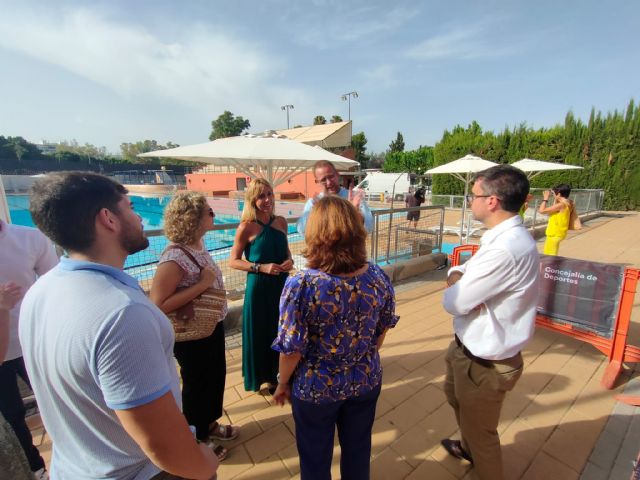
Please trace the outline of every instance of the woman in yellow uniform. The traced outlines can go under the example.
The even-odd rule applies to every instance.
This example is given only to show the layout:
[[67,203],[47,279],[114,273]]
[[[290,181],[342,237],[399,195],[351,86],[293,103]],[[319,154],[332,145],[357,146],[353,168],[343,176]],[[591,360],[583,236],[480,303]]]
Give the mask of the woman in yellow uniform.
[[[544,246],[543,253],[547,255],[558,255],[559,247],[560,242],[565,238],[569,227],[571,212],[574,203],[568,199],[571,189],[570,185],[560,184],[555,187],[550,191],[543,192],[543,200],[539,207],[538,213],[549,215],[548,225],[546,231],[546,238]],[[549,206],[549,199],[552,191],[554,195],[554,204]]]

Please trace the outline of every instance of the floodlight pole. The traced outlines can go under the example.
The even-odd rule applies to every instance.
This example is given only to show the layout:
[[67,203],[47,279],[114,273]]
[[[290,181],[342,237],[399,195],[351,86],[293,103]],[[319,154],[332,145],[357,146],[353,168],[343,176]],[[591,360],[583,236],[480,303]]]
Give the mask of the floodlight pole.
[[341,98],[344,101],[348,101],[348,119],[350,122],[350,103],[351,97],[356,98],[358,98],[358,94],[356,91],[352,91],[342,95]]
[[290,104],[285,105],[281,106],[281,110],[285,111],[286,109],[287,125],[287,129],[289,129],[289,111],[290,109],[294,109],[294,105]]

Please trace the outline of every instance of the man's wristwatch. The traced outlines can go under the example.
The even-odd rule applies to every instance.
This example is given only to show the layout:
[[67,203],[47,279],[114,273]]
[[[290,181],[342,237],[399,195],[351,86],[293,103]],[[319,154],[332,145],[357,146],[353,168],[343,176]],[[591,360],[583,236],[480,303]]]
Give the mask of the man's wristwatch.
[[285,385],[289,383],[287,382],[281,382],[280,375],[280,374],[278,371],[276,378],[278,384],[280,384]]

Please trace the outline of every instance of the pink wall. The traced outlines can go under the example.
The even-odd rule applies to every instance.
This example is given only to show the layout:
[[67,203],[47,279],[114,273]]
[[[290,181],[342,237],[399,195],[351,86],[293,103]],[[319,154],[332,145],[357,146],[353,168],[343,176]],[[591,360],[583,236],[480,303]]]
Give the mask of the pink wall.
[[[205,174],[186,174],[187,190],[199,191],[210,194],[213,192],[227,192],[237,190],[237,179],[246,179],[247,186],[250,182],[250,178],[240,173],[209,173]],[[288,183],[277,186],[275,192],[296,192],[307,198],[314,195],[320,191],[320,187],[316,183],[312,172],[310,171],[294,176]]]

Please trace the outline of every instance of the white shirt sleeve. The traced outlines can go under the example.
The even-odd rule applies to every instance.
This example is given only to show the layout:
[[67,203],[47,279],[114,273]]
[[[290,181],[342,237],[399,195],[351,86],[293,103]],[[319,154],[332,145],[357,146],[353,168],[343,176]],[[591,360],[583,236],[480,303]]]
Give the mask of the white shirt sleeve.
[[455,316],[465,315],[495,296],[506,290],[512,285],[515,273],[515,262],[509,253],[503,249],[488,248],[477,255],[469,262],[473,261],[473,268],[466,268],[463,275],[458,282],[445,290],[443,298],[443,306],[447,312]]

